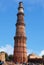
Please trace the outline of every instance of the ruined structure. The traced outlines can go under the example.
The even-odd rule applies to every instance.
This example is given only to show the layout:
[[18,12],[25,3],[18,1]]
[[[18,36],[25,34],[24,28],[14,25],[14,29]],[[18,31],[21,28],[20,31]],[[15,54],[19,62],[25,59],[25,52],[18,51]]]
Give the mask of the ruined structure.
[[5,53],[4,52],[0,52],[0,60],[4,62],[5,62]]
[[30,63],[30,65],[34,65],[32,64],[37,65],[41,65],[39,64],[43,65],[44,61],[44,59],[40,56],[37,55],[33,53],[31,54],[29,54],[28,59],[28,63]]
[[25,29],[24,16],[24,12],[23,3],[21,1],[19,4],[18,10],[17,17],[16,30],[16,34],[14,38],[14,60],[15,64],[16,62],[20,63],[27,62],[27,57],[26,44],[26,38]]

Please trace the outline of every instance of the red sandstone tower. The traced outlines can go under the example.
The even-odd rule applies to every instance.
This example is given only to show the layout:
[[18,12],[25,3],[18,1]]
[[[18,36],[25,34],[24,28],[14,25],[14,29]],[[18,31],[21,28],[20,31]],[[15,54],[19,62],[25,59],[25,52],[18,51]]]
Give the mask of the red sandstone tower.
[[26,62],[27,62],[27,57],[26,44],[26,40],[25,29],[24,16],[24,10],[22,2],[19,3],[17,18],[16,29],[16,34],[14,38],[15,43],[14,41],[15,45],[14,46],[14,60],[15,64],[16,62],[20,63],[23,62],[21,63]]

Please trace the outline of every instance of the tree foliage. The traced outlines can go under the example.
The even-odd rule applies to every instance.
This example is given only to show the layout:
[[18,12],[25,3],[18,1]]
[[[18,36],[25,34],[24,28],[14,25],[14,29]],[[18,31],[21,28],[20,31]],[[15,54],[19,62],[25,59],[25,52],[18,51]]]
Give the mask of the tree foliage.
[[9,54],[5,53],[5,60],[8,61],[9,60],[8,55]]
[[11,55],[13,54],[9,55],[5,52],[4,51],[0,52],[1,53],[5,53],[5,60],[8,61],[12,61],[13,59],[13,55]]
[[44,55],[42,55],[43,60],[44,59]]
[[13,60],[13,55],[9,55],[8,57],[10,62],[11,61]]
[[13,55],[9,55],[6,53],[5,55],[6,61],[12,61],[13,59]]

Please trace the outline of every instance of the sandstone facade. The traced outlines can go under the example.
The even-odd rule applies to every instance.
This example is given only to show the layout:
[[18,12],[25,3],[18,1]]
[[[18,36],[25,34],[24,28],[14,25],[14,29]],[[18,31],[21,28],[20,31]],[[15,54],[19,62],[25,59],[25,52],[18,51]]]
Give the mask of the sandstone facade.
[[27,62],[27,57],[26,44],[26,38],[25,29],[24,16],[24,10],[22,2],[19,3],[17,18],[16,29],[16,34],[14,38],[14,62],[16,63],[20,63]]
[[0,60],[5,62],[5,53],[4,52],[0,52]]

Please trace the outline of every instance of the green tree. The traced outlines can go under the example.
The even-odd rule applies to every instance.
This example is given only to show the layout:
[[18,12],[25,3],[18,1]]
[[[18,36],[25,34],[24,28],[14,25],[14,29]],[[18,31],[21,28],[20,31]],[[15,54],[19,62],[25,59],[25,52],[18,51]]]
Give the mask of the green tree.
[[42,55],[43,60],[44,59],[44,55]]
[[9,55],[9,57],[8,55],[9,61],[13,61],[13,55]]
[[5,60],[8,61],[9,60],[8,55],[9,54],[5,53]]
[[[44,59],[44,55],[42,55],[43,61]],[[43,64],[44,65],[44,61]]]

